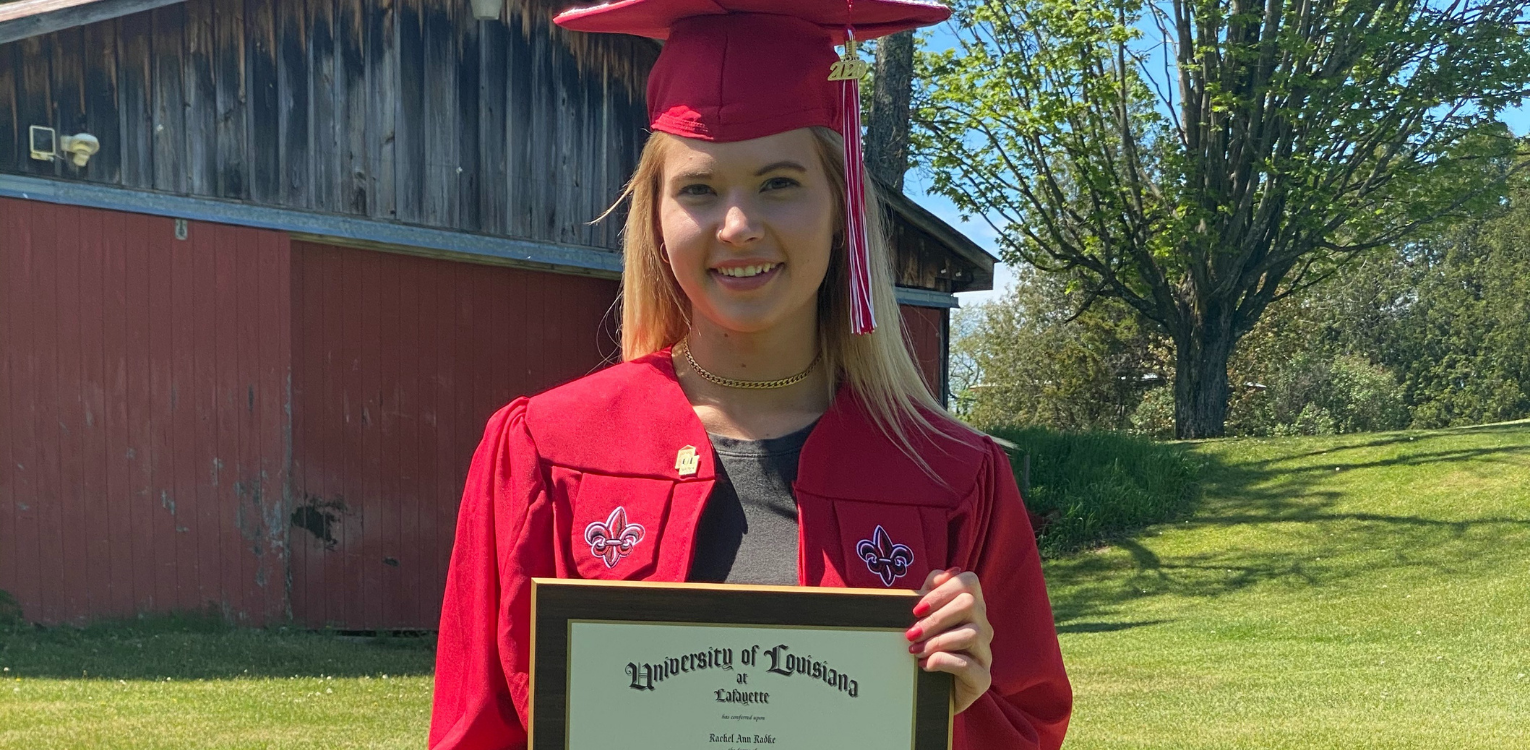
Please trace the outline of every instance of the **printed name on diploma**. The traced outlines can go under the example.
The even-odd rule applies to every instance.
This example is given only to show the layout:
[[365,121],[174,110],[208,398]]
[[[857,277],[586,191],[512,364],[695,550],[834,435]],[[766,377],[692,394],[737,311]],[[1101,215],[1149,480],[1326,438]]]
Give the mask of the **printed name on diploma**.
[[762,735],[758,734],[730,733],[722,734],[710,733],[708,742],[713,743],[746,744],[760,745],[765,744],[775,744],[777,740],[773,735],[768,734]]

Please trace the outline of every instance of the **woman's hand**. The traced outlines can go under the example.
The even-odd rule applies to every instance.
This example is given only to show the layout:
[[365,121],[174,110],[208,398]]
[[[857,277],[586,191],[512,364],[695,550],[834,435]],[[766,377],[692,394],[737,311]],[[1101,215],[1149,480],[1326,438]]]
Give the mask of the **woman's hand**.
[[955,706],[957,712],[964,711],[988,690],[991,684],[991,675],[993,630],[988,620],[980,582],[975,574],[953,569],[931,571],[919,593],[923,596],[912,612],[920,619],[905,634],[912,643],[909,650],[918,657],[920,667],[925,670],[948,672],[955,676]]

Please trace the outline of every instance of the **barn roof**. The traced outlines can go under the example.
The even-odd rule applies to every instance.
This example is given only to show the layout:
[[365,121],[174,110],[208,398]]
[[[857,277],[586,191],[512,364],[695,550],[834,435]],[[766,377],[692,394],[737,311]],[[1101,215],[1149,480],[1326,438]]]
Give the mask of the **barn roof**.
[[19,0],[12,2],[0,2],[0,44],[125,15],[179,3],[185,0]]

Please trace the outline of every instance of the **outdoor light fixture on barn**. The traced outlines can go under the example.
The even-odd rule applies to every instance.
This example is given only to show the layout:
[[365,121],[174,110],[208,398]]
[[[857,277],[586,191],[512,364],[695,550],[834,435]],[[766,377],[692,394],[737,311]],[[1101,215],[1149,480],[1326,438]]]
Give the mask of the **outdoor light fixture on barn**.
[[30,155],[32,159],[42,161],[52,161],[56,158],[67,154],[74,165],[82,168],[86,166],[91,156],[100,150],[99,140],[94,136],[87,133],[59,137],[53,128],[42,126],[31,126],[29,130],[30,142]]

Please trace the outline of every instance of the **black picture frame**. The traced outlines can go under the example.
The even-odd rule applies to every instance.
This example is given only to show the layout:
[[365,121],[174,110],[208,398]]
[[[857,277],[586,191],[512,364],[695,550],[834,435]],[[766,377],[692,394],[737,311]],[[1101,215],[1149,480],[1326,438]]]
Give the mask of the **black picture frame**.
[[[536,578],[532,580],[529,750],[567,750],[569,622],[650,623],[767,627],[846,628],[904,631],[916,621],[911,610],[920,597],[913,591],[899,590],[608,581]],[[921,671],[910,658],[909,668],[916,671],[912,750],[950,750],[954,720],[952,699],[953,681],[951,674]]]

